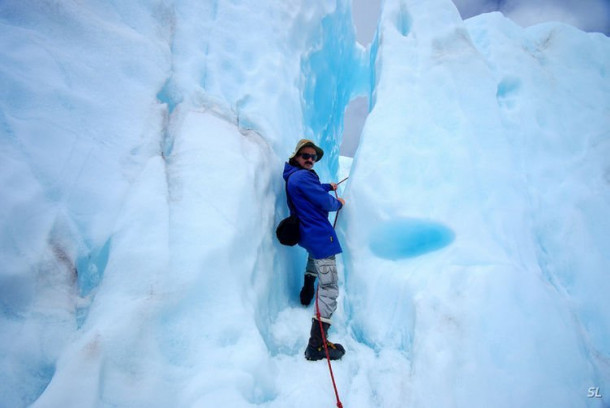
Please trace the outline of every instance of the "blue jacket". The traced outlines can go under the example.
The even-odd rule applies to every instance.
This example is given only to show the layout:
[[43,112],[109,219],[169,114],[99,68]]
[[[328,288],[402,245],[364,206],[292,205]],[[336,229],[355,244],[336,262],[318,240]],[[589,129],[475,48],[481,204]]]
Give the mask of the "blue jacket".
[[330,211],[338,211],[342,206],[341,202],[328,193],[333,190],[330,184],[321,184],[315,171],[304,169],[285,163],[283,177],[287,182],[287,192],[295,208],[290,208],[291,214],[296,214],[300,222],[300,238],[299,245],[306,249],[312,258],[317,259],[329,257],[342,252],[341,248],[334,229],[328,219]]

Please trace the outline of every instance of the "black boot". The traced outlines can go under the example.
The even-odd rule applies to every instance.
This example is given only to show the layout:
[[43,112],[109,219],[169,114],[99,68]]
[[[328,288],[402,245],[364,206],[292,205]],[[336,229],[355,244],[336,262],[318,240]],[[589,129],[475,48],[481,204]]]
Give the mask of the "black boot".
[[[320,323],[317,319],[312,319],[312,323],[309,342],[305,352],[305,359],[313,361],[320,360],[326,358],[326,353],[324,347],[322,335],[320,328]],[[326,334],[330,325],[329,323],[322,322],[324,333],[326,337],[329,356],[330,360],[339,360],[345,353],[345,348],[340,344],[336,344],[329,342]]]
[[300,300],[302,305],[307,306],[310,304],[315,292],[314,289],[314,283],[316,278],[314,275],[306,274],[304,280],[304,284],[301,290],[300,295]]

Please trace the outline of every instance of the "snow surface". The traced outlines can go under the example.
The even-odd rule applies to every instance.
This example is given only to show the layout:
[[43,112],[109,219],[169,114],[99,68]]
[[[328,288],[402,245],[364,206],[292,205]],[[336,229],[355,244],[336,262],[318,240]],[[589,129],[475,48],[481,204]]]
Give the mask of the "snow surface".
[[[610,282],[607,278],[610,249],[610,39],[560,24],[543,24],[523,30],[496,12],[462,21],[451,0],[385,0],[374,42],[366,50],[355,41],[349,2],[290,0],[280,2],[168,0],[5,1],[0,2],[0,225],[0,364],[0,407],[308,407],[336,405],[326,364],[302,358],[313,310],[297,302],[307,253],[300,249],[283,247],[274,239],[274,225],[287,214],[281,170],[298,138],[315,138],[327,152],[316,168],[324,182],[350,177],[339,192],[347,201],[336,226],[345,252],[338,259],[341,294],[329,337],[347,347],[346,357],[332,365],[344,407],[607,407],[610,390]],[[356,97],[368,97],[371,108],[354,159],[339,157],[345,106]]]

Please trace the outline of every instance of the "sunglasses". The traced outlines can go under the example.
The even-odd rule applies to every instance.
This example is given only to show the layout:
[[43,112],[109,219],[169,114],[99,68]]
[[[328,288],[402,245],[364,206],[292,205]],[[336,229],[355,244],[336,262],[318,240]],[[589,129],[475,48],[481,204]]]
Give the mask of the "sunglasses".
[[300,153],[299,156],[306,160],[310,158],[314,161],[316,161],[317,157],[317,155],[315,154],[304,153]]

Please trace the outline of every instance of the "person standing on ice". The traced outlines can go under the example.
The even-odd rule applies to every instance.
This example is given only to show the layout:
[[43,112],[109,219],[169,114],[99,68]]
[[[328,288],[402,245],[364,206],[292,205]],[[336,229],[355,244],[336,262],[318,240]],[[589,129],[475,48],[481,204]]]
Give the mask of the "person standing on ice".
[[[328,193],[337,189],[337,185],[333,183],[321,184],[318,176],[313,169],[314,163],[319,161],[325,153],[309,139],[300,139],[284,168],[283,177],[286,181],[286,190],[299,220],[300,239],[298,244],[308,251],[304,285],[300,293],[301,303],[306,306],[310,304],[314,295],[314,284],[316,277],[319,278],[318,301],[320,320],[315,316],[312,320],[309,342],[305,351],[305,358],[309,360],[319,360],[326,357],[323,343],[322,330],[325,338],[331,323],[331,317],[337,307],[338,287],[338,279],[335,255],[342,252],[340,245],[333,227],[329,221],[329,211],[339,211],[345,203],[343,199],[334,197]],[[344,346],[327,342],[329,357],[333,360],[340,359],[345,353]]]

